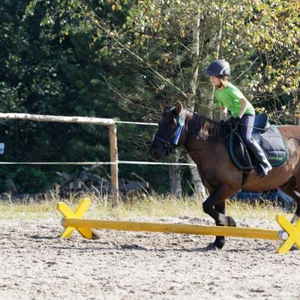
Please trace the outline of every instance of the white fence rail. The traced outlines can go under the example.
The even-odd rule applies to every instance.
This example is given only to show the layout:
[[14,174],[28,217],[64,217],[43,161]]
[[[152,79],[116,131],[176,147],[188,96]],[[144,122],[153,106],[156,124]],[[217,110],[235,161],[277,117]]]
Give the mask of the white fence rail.
[[36,114],[12,113],[0,113],[0,119],[13,120],[17,119],[24,120],[42,122],[74,123],[83,124],[90,124],[104,126],[108,126],[109,131],[110,149],[110,162],[0,162],[0,165],[14,165],[18,164],[29,165],[111,165],[111,179],[113,198],[113,205],[117,205],[119,200],[118,164],[123,164],[155,165],[179,165],[188,166],[196,164],[182,163],[172,163],[154,162],[132,161],[118,161],[117,134],[117,130],[116,123],[157,126],[156,123],[128,122],[124,121],[115,121],[114,119],[104,118],[85,117],[69,116],[38,115]]
[[41,115],[32,114],[14,113],[0,113],[0,119],[14,119],[43,122],[52,122],[69,123],[92,124],[97,125],[108,126],[109,132],[110,147],[111,173],[111,179],[113,198],[113,205],[117,206],[119,199],[119,194],[118,171],[118,161],[117,138],[117,130],[115,122],[113,119],[96,118],[90,117],[63,116]]

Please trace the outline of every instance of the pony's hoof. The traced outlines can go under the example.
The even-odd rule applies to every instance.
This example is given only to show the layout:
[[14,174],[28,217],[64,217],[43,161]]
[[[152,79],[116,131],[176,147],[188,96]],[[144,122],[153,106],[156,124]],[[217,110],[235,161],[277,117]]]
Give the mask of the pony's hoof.
[[216,237],[215,241],[214,242],[213,244],[212,242],[212,247],[214,247],[214,248],[219,250],[222,249],[225,243],[225,238],[223,237]]
[[237,226],[236,223],[232,217],[228,216],[227,217],[227,223],[228,225],[226,226],[235,227]]
[[208,251],[216,251],[221,250],[214,244],[216,243],[209,243],[204,249]]

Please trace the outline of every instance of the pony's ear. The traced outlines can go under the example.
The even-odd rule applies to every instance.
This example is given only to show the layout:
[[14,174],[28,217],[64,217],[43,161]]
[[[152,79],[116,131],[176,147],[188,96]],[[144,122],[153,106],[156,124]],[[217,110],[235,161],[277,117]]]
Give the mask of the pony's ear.
[[166,111],[167,106],[163,103],[159,103],[160,108],[163,113]]
[[177,112],[178,116],[179,116],[183,109],[183,106],[181,102],[179,101],[177,101],[175,105],[175,108]]

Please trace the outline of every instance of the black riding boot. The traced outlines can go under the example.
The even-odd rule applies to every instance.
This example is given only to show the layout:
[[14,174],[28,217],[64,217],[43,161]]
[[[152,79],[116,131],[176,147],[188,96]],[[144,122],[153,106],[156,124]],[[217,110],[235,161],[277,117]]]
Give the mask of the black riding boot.
[[262,177],[268,175],[268,172],[273,169],[267,158],[264,152],[258,143],[255,141],[254,143],[248,146],[248,147],[255,157],[256,159],[260,164],[260,166],[261,170],[258,170],[258,177]]

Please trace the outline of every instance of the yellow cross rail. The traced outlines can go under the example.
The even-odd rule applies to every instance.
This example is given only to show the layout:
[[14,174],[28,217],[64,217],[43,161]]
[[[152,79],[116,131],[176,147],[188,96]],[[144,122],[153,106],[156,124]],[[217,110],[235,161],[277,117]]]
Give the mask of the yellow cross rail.
[[92,229],[100,229],[126,231],[136,231],[157,232],[183,234],[207,235],[218,236],[226,236],[257,239],[278,240],[284,240],[277,252],[280,253],[287,253],[295,243],[300,250],[300,218],[294,227],[285,216],[279,214],[276,218],[278,224],[282,227],[283,231],[254,228],[215,226],[208,226],[184,224],[156,223],[144,222],[119,221],[101,220],[95,220],[81,219],[89,207],[90,205],[90,199],[86,198],[81,200],[77,208],[74,213],[63,201],[58,203],[57,208],[65,217],[61,222],[61,224],[65,229],[61,236],[63,238],[69,238],[75,229],[85,238],[90,239],[99,239],[99,235]]

